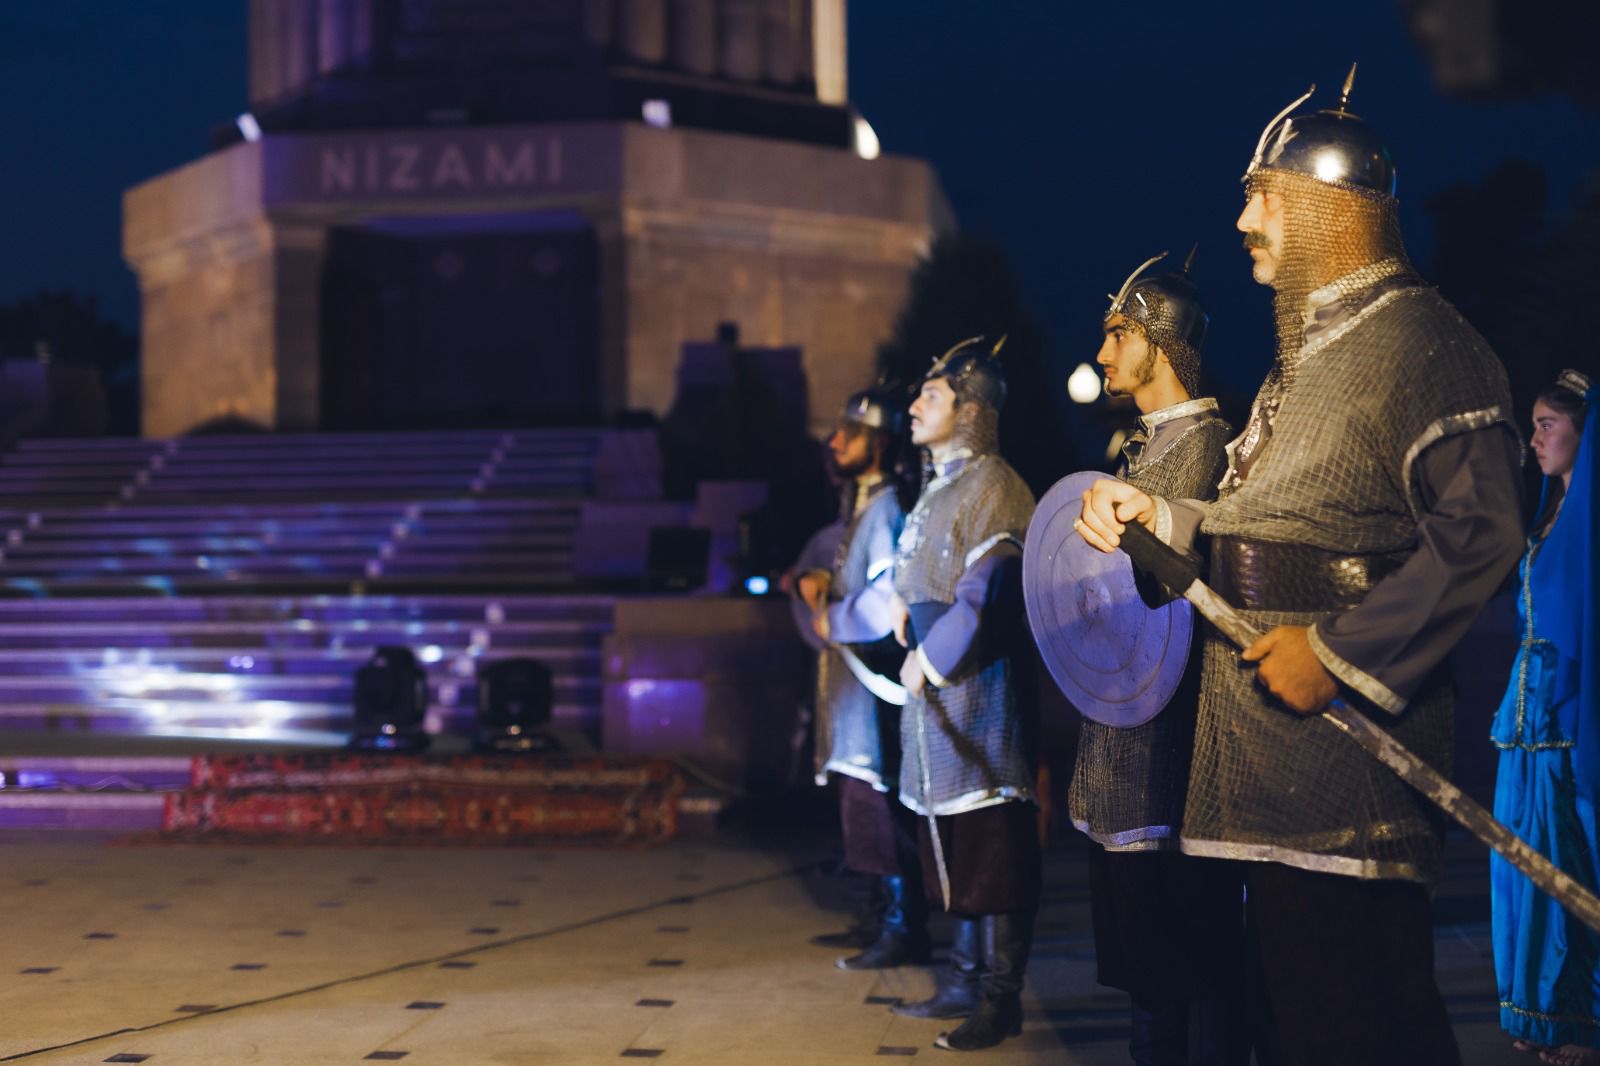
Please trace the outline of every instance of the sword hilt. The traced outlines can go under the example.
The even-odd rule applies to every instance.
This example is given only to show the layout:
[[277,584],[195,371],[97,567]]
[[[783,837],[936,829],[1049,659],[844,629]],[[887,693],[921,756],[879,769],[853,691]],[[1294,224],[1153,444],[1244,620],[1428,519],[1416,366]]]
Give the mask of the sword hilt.
[[1165,544],[1138,522],[1127,523],[1121,536],[1119,546],[1139,568],[1160,581],[1176,594],[1182,595],[1199,577],[1198,563]]

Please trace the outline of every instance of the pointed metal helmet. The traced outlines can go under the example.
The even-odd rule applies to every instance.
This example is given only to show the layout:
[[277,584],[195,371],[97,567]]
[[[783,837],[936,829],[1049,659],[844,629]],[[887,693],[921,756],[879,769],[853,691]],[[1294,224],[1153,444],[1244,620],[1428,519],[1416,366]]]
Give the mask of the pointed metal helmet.
[[1290,114],[1315,93],[1316,85],[1277,114],[1264,130],[1242,181],[1249,182],[1260,170],[1295,172],[1334,186],[1390,200],[1396,197],[1396,168],[1380,135],[1366,122],[1346,109],[1356,71],[1354,63],[1345,81],[1338,108],[1301,115]]
[[1148,338],[1174,356],[1174,349],[1187,349],[1197,363],[1209,323],[1209,316],[1203,304],[1197,287],[1190,278],[1190,272],[1197,249],[1192,247],[1180,273],[1146,274],[1147,270],[1164,259],[1168,253],[1164,251],[1145,262],[1130,275],[1116,295],[1110,297],[1111,303],[1104,315],[1104,320],[1119,314],[1139,324]]
[[934,362],[921,381],[946,378],[958,398],[983,403],[998,412],[1004,404],[1007,391],[1006,377],[998,357],[1008,335],[1003,334],[991,343],[986,336],[969,337],[953,346]]
[[898,433],[903,415],[903,404],[896,402],[890,391],[881,384],[874,387],[856,392],[847,399],[838,420],[843,424],[860,426],[892,434]]

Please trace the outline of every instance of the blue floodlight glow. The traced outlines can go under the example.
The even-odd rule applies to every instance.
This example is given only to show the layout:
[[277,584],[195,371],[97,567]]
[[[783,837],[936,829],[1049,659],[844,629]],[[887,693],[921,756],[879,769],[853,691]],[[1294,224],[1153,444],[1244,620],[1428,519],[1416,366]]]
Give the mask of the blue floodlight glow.
[[770,586],[768,578],[757,574],[746,579],[745,584],[746,591],[752,595],[765,595],[769,592]]

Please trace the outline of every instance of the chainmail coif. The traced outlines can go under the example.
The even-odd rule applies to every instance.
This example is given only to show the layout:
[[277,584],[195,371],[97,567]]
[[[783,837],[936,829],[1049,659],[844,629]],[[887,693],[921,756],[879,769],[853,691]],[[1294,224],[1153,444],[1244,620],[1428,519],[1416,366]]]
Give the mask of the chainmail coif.
[[1293,172],[1264,167],[1257,170],[1247,182],[1246,195],[1273,193],[1281,197],[1285,207],[1283,244],[1272,283],[1279,358],[1283,372],[1292,374],[1293,356],[1301,346],[1309,297],[1314,291],[1335,283],[1343,300],[1356,299],[1378,279],[1396,273],[1414,274],[1401,237],[1396,211],[1396,200],[1355,186],[1336,185]]

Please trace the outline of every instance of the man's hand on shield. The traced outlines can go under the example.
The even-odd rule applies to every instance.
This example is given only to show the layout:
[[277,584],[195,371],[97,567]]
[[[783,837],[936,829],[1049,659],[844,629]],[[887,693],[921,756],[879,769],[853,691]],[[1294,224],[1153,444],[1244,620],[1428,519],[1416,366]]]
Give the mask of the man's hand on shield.
[[922,694],[926,681],[926,675],[922,669],[920,659],[914,650],[907,655],[900,668],[900,680],[902,685],[906,690],[909,696],[916,697]]
[[1337,684],[1313,651],[1308,640],[1306,626],[1278,626],[1257,639],[1241,656],[1246,662],[1259,662],[1258,679],[1274,696],[1298,714],[1308,716],[1321,713],[1338,694]]
[[1137,521],[1154,533],[1156,510],[1154,500],[1147,494],[1122,481],[1102,478],[1083,493],[1082,516],[1073,524],[1081,536],[1092,546],[1103,552],[1115,552],[1120,542],[1120,535],[1127,523]]

